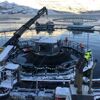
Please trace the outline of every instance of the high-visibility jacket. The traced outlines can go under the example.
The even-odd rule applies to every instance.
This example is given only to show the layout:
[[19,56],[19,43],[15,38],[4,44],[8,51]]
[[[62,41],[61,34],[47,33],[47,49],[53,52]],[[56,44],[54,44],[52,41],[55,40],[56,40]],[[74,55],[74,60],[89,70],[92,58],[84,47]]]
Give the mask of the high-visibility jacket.
[[92,55],[92,52],[91,51],[87,51],[84,56],[84,58],[88,61],[89,61]]

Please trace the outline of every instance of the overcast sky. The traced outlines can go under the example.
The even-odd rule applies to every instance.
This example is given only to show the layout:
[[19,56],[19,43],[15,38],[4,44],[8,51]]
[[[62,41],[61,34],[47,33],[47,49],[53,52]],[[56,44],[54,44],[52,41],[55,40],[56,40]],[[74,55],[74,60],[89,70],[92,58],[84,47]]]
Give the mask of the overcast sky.
[[[87,9],[94,10],[100,10],[100,0],[7,0],[6,1],[11,2],[13,2],[19,4],[19,5],[23,5],[28,6],[34,8],[39,8],[39,9],[43,6],[47,6],[49,8],[54,8],[59,7],[57,8],[62,7],[62,9],[68,5],[70,5],[74,7],[74,6],[77,7],[81,4],[81,6],[83,6],[84,8],[84,5]],[[1,2],[2,2],[6,0],[1,0],[0,1]]]

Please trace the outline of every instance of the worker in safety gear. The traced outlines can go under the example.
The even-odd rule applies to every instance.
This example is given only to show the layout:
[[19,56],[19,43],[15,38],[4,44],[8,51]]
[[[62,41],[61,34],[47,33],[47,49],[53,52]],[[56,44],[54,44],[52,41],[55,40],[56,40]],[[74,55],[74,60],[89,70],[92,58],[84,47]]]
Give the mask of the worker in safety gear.
[[89,50],[85,53],[84,57],[87,62],[91,59],[92,54],[91,50]]
[[[87,50],[89,51],[85,52],[84,57],[85,61],[84,65],[88,67],[88,65],[92,59],[90,58],[92,58],[92,54],[91,50]],[[89,69],[88,71],[87,71],[84,73],[85,77],[89,77],[90,73]]]
[[81,52],[84,52],[84,45],[81,43],[79,44]]
[[81,42],[80,44],[80,48],[84,48],[84,46]]

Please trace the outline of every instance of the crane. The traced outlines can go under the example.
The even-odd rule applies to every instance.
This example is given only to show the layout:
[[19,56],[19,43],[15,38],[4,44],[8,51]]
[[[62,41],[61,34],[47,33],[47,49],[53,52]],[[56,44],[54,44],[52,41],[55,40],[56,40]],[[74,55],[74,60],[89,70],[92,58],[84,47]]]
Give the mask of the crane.
[[48,11],[47,11],[46,7],[44,7],[38,11],[36,16],[35,16],[28,21],[17,30],[14,34],[3,46],[6,47],[8,45],[17,45],[18,41],[18,40],[24,32],[28,29],[29,29],[30,26],[39,18],[41,18],[39,17],[46,13],[46,15],[48,15]]

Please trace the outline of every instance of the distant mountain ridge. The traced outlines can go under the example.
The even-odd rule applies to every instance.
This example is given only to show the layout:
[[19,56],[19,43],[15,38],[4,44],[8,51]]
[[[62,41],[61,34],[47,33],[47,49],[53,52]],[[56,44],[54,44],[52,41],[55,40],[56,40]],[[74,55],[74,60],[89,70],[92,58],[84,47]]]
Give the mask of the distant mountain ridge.
[[[4,2],[0,2],[0,14],[20,14],[18,13],[23,14],[31,14],[32,15],[37,13],[38,9],[30,8],[32,7],[18,5],[14,3],[10,3],[6,1]],[[88,11],[85,9],[83,8],[85,7],[79,8],[73,8],[70,6],[66,6],[65,10],[66,8],[66,11],[64,11],[54,10],[57,8],[54,9],[53,7],[51,11],[51,9],[47,10],[49,11],[49,15],[50,13],[51,15],[54,14],[58,15],[56,14],[67,14],[65,13],[70,14],[75,14],[75,12],[79,11],[79,13],[91,13],[89,14],[93,13],[97,13],[95,12],[100,13],[100,10],[96,11]],[[49,8],[48,5],[47,7]],[[59,6],[60,8],[60,5]]]
[[[0,14],[20,14],[18,13],[25,14],[36,14],[38,10],[30,7],[18,5],[14,3],[10,3],[6,1],[5,2],[1,2],[0,5]],[[54,10],[49,10],[49,13],[52,14],[59,14],[64,13],[66,12],[62,12]]]
[[37,12],[37,9],[29,8],[31,7],[21,6],[14,3],[10,3],[6,1],[5,2],[1,2],[0,5],[0,13],[3,14],[15,14],[19,13],[26,14],[33,14]]

